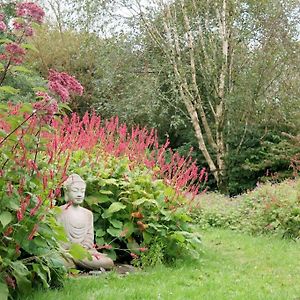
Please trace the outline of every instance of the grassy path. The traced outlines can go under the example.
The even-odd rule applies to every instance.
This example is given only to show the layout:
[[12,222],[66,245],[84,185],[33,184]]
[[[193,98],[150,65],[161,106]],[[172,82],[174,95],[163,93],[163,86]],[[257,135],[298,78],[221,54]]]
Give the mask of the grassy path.
[[195,261],[188,260],[173,268],[161,267],[121,277],[111,272],[105,277],[73,279],[68,281],[64,289],[38,292],[25,299],[36,300],[101,300],[125,300],[170,299],[174,300],[207,299],[211,300],[228,299],[278,299],[283,300],[287,299],[300,300],[300,244],[295,242],[266,237],[253,237],[230,231],[213,229],[202,233],[203,239],[203,248],[204,252],[199,260]]

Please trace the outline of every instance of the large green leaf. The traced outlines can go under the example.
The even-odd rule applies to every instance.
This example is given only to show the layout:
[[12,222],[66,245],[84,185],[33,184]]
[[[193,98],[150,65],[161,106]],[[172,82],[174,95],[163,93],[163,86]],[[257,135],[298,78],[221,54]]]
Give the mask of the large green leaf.
[[6,207],[10,209],[15,210],[15,211],[19,209],[20,205],[19,199],[16,197],[9,197],[5,195],[4,194],[3,200],[4,200],[3,202],[5,206]]
[[143,239],[144,243],[149,244],[151,241],[153,237],[151,234],[145,231],[143,233]]
[[105,190],[101,189],[100,191],[99,189],[99,193],[105,195],[112,195],[113,193],[113,192],[109,190]]
[[105,185],[113,185],[118,186],[118,181],[114,178],[106,178],[108,179],[103,179],[102,183],[103,187]]
[[141,198],[133,202],[133,206],[134,205],[138,206],[145,203],[152,204],[157,206],[157,202],[153,199],[143,198]]
[[112,199],[108,196],[106,194],[102,194],[98,196],[97,195],[98,201],[98,203],[105,203],[110,201],[111,203],[112,201]]
[[113,227],[109,227],[107,230],[107,231],[111,236],[116,237],[120,237],[122,230],[123,229],[118,229]]
[[102,229],[97,229],[96,232],[96,237],[101,237],[105,235],[105,231]]
[[126,222],[123,227],[124,236],[127,238],[127,237],[131,236],[131,235],[134,231],[135,230],[134,226],[132,222]]
[[30,273],[26,266],[20,261],[16,261],[11,263],[11,267],[13,270],[12,274],[16,279],[17,285],[19,289],[22,293],[29,293],[31,289],[31,284],[30,280],[26,277],[30,275]]
[[44,271],[46,270],[41,268],[41,264],[34,263],[33,265],[33,269],[34,271],[38,276],[41,280],[44,288],[49,288],[49,286],[47,278],[47,273],[49,273]]
[[13,217],[11,213],[7,211],[5,211],[1,213],[0,217],[0,221],[4,229],[11,221],[12,221]]
[[115,202],[111,204],[107,211],[108,214],[112,214],[113,213],[121,210],[126,208],[126,205],[125,205],[120,202]]
[[185,240],[185,236],[181,233],[183,232],[177,231],[179,232],[174,232],[171,237],[177,241],[181,243],[184,243],[186,239]]
[[96,235],[96,241],[97,245],[104,245],[105,243],[105,241],[103,237],[97,237]]
[[88,257],[88,253],[86,249],[81,246],[81,245],[76,243],[72,243],[71,248],[70,246],[69,252],[72,256],[73,258],[78,259],[80,260]]
[[119,229],[123,227],[123,223],[121,221],[113,219],[109,219],[109,221],[114,227]]
[[132,252],[137,253],[139,253],[139,245],[136,241],[136,240],[132,238],[127,244],[127,248]]

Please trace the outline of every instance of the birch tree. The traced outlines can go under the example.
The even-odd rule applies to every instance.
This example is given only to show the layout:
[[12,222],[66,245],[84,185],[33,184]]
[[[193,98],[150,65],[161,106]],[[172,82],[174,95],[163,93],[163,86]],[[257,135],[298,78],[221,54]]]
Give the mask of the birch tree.
[[[179,97],[185,107],[192,125],[198,145],[216,181],[219,188],[223,187],[226,174],[226,167],[225,158],[229,150],[225,137],[234,133],[228,112],[232,111],[233,98],[238,100],[240,77],[246,77],[252,81],[251,89],[247,90],[247,86],[243,86],[244,98],[235,108],[239,111],[239,106],[244,107],[240,117],[241,121],[240,125],[245,127],[245,135],[241,136],[240,145],[243,143],[251,117],[252,108],[259,99],[274,98],[273,88],[280,85],[280,77],[282,76],[288,51],[281,51],[280,55],[270,50],[272,46],[276,49],[276,42],[281,48],[285,41],[292,39],[291,9],[297,7],[296,3],[292,1],[290,6],[284,7],[280,1],[268,1],[262,4],[258,1],[245,1],[223,0],[214,1],[204,0],[179,0],[175,1],[161,0],[147,1],[147,7],[144,1],[137,0],[130,1],[131,5],[127,6],[134,14],[139,16],[142,27],[160,50],[171,67]],[[259,68],[255,59],[267,51],[266,60],[259,59]],[[264,15],[269,22],[259,18]],[[255,75],[251,80],[250,73]],[[257,87],[252,85],[257,81]]]

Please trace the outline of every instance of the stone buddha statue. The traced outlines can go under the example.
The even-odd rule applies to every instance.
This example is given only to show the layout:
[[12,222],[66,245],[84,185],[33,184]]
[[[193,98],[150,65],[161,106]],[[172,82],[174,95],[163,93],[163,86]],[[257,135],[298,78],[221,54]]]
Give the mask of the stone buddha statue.
[[[94,238],[93,215],[91,211],[80,206],[84,199],[86,187],[86,184],[80,176],[72,173],[64,183],[66,205],[60,206],[61,212],[58,217],[58,222],[62,224],[65,230],[67,237],[70,242],[79,244],[85,248],[91,254],[92,260],[86,258],[82,260],[72,260],[72,262],[67,261],[65,266],[69,267],[73,265],[90,270],[112,269],[114,265],[113,261],[105,254],[99,252],[93,247],[94,243]],[[62,246],[67,250],[69,247],[69,243]]]

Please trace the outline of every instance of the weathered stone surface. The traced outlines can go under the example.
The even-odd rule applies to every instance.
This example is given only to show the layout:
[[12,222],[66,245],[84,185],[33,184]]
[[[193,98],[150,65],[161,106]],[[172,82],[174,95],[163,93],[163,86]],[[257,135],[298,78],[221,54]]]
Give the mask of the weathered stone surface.
[[[91,211],[80,206],[83,203],[85,195],[86,185],[82,178],[76,174],[71,174],[64,184],[66,204],[60,207],[62,211],[58,217],[58,220],[63,226],[66,232],[69,242],[62,246],[66,249],[70,248],[70,243],[78,243],[88,250],[92,257],[92,260],[87,259],[79,260],[73,260],[74,264],[79,267],[89,270],[111,269],[114,265],[113,261],[106,255],[97,251],[94,247],[94,238],[93,215]],[[66,267],[70,266],[70,262],[66,262]]]

